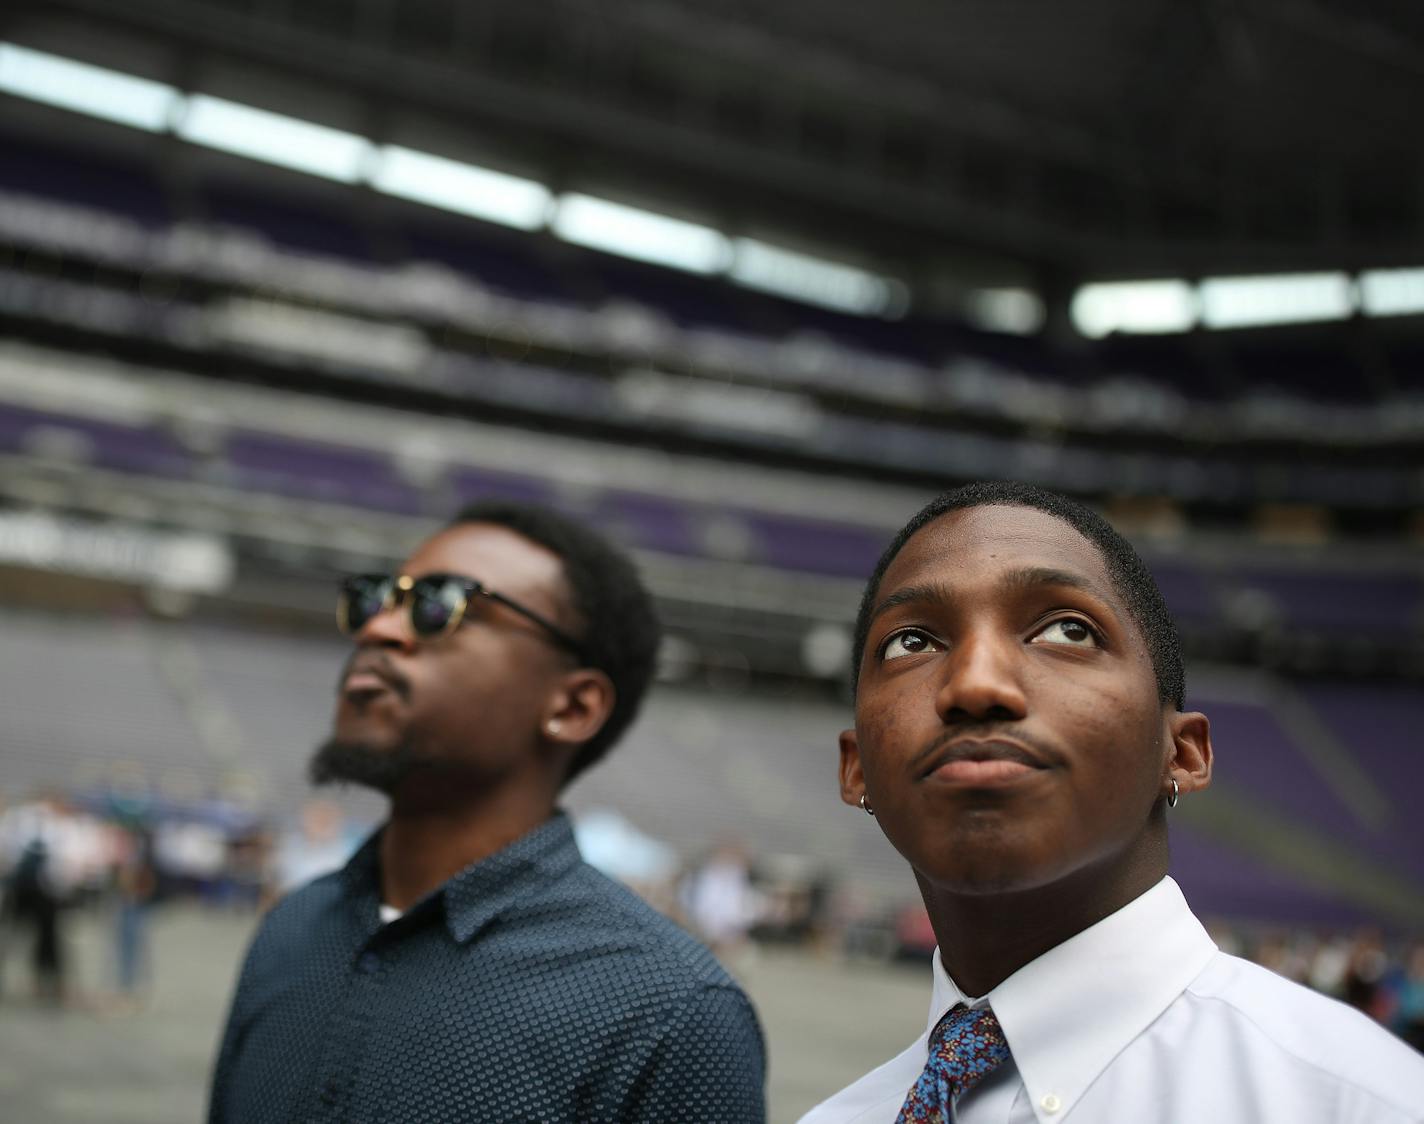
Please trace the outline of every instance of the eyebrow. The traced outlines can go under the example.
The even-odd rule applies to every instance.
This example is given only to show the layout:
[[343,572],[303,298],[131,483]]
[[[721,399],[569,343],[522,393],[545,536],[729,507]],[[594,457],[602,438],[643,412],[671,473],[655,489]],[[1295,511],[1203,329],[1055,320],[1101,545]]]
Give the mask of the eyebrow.
[[[1010,571],[1001,578],[999,585],[1003,590],[1018,591],[1046,587],[1066,587],[1087,593],[1102,601],[1117,616],[1117,612],[1110,596],[1095,582],[1080,574],[1050,567],[1034,567],[1030,566]],[[890,593],[876,604],[869,618],[872,622],[889,609],[908,604],[953,604],[959,596],[953,588],[947,584],[935,582],[907,586]]]

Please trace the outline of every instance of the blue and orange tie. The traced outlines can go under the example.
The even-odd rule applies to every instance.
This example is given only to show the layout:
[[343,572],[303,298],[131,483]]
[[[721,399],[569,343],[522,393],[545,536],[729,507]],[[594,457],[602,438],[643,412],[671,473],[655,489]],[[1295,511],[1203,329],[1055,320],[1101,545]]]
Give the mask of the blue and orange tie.
[[987,1008],[972,1010],[960,1004],[947,1013],[936,1025],[929,1038],[929,1053],[924,1070],[910,1090],[895,1124],[952,1124],[954,1101],[997,1068],[1011,1055],[998,1018]]

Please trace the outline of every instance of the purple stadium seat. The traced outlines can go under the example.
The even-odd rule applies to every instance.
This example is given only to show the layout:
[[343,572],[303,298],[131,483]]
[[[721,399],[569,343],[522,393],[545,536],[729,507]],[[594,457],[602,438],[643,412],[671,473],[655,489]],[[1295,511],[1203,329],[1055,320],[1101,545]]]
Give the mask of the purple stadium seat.
[[1217,752],[1215,777],[1238,791],[1244,791],[1278,813],[1336,835],[1353,838],[1359,835],[1361,829],[1339,798],[1292,741],[1266,705],[1212,700],[1189,705],[1206,713],[1211,720],[1213,739]]
[[474,221],[458,221],[425,214],[413,214],[400,222],[398,232],[403,254],[408,260],[441,264],[486,286],[514,297],[567,304],[580,304],[578,288],[564,271],[553,268],[544,259],[540,248],[529,234],[503,232]]
[[1198,400],[1219,400],[1230,396],[1231,388],[1225,384],[1220,371],[1197,358],[1193,351],[1174,338],[1162,339],[1147,337],[1113,335],[1099,342],[1094,349],[1097,364],[1103,375],[1134,375],[1156,383],[1165,383],[1186,397]]
[[125,471],[168,476],[186,476],[192,468],[192,458],[170,435],[158,429],[48,412],[8,404],[0,406],[0,447],[10,451],[32,450],[44,429],[67,431],[80,437],[87,447],[86,462],[100,466]]
[[740,294],[723,282],[681,275],[671,270],[629,262],[596,253],[590,253],[582,257],[582,269],[602,290],[605,299],[626,298],[663,313],[675,322],[688,327],[720,327],[740,332],[748,329],[747,319],[738,306]]
[[1249,334],[1234,341],[1233,360],[1236,369],[1250,387],[1269,387],[1299,396],[1327,402],[1366,402],[1376,397],[1377,389],[1363,374],[1351,340],[1332,326],[1295,328],[1289,333],[1270,333],[1259,338]]
[[1172,615],[1180,623],[1210,622],[1220,619],[1221,610],[1215,593],[1205,576],[1200,571],[1183,564],[1149,559],[1148,564]]
[[229,438],[226,459],[239,483],[251,488],[402,513],[418,513],[422,506],[420,492],[398,478],[391,464],[380,454],[355,448],[301,441],[269,434],[238,431]]
[[1424,817],[1419,816],[1415,806],[1417,795],[1424,792],[1424,695],[1416,687],[1385,684],[1312,684],[1308,696],[1312,709],[1363,768],[1392,806],[1393,816],[1382,828],[1402,841],[1401,846],[1415,857],[1414,869],[1424,876]]
[[452,470],[448,476],[451,488],[459,505],[486,500],[505,500],[519,503],[548,504],[553,501],[553,490],[546,480],[513,473],[463,467]]
[[593,521],[616,539],[630,546],[666,553],[695,556],[703,551],[696,530],[695,517],[687,505],[650,495],[619,491],[611,493],[589,514]]
[[1343,900],[1326,889],[1311,884],[1214,841],[1179,823],[1171,826],[1171,871],[1196,913],[1209,921],[1214,917],[1348,928],[1375,920],[1369,911]]
[[[1306,754],[1299,749],[1267,706],[1237,702],[1193,701],[1188,705],[1204,711],[1212,721],[1213,742],[1216,750],[1214,779],[1277,815],[1395,870],[1424,880],[1424,850],[1411,844],[1410,835],[1394,827],[1362,823]],[[1385,788],[1395,783],[1391,773],[1383,773]]]
[[47,144],[7,132],[0,132],[0,188],[77,204],[122,215],[153,228],[170,225],[173,215],[164,186],[146,165],[88,148],[81,150]]
[[369,261],[373,256],[366,234],[340,203],[313,197],[281,195],[242,183],[213,181],[203,185],[201,196],[208,221],[253,230],[288,248],[358,261]]
[[1237,574],[1237,584],[1265,592],[1278,607],[1287,623],[1297,626],[1378,635],[1405,635],[1411,630],[1418,631],[1424,606],[1424,584],[1408,573],[1387,575],[1300,573],[1253,570]]
[[861,578],[868,576],[889,538],[883,531],[845,524],[744,511],[739,513],[755,536],[760,561],[780,568]]

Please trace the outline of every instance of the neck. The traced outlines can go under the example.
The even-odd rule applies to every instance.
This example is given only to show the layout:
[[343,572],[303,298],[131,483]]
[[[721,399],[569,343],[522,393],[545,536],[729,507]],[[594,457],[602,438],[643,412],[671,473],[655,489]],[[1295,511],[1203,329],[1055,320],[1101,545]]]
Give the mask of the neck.
[[943,889],[918,876],[945,970],[964,993],[972,997],[983,996],[1028,963],[1125,906],[1161,880],[1168,873],[1165,840],[1159,855],[1135,855],[1130,861],[1105,868],[1097,865],[1044,886],[1027,890],[988,894],[965,894]]
[[391,811],[380,840],[382,902],[403,911],[411,907],[461,871],[499,851],[547,821],[555,810],[555,789],[527,786],[515,791],[499,786],[494,786],[471,799],[451,802],[447,793],[404,788],[393,794]]

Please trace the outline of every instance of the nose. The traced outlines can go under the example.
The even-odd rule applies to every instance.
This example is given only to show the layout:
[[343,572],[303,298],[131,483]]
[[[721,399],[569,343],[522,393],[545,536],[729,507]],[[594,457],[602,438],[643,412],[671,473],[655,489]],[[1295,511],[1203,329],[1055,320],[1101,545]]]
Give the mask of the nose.
[[358,647],[384,648],[407,652],[413,650],[416,639],[410,624],[410,615],[405,603],[401,602],[384,608],[364,623],[354,636],[354,641]]
[[976,631],[961,637],[944,662],[945,674],[936,695],[936,710],[945,724],[968,721],[1015,721],[1026,717],[1027,701],[1021,674],[1022,644],[1014,637]]

